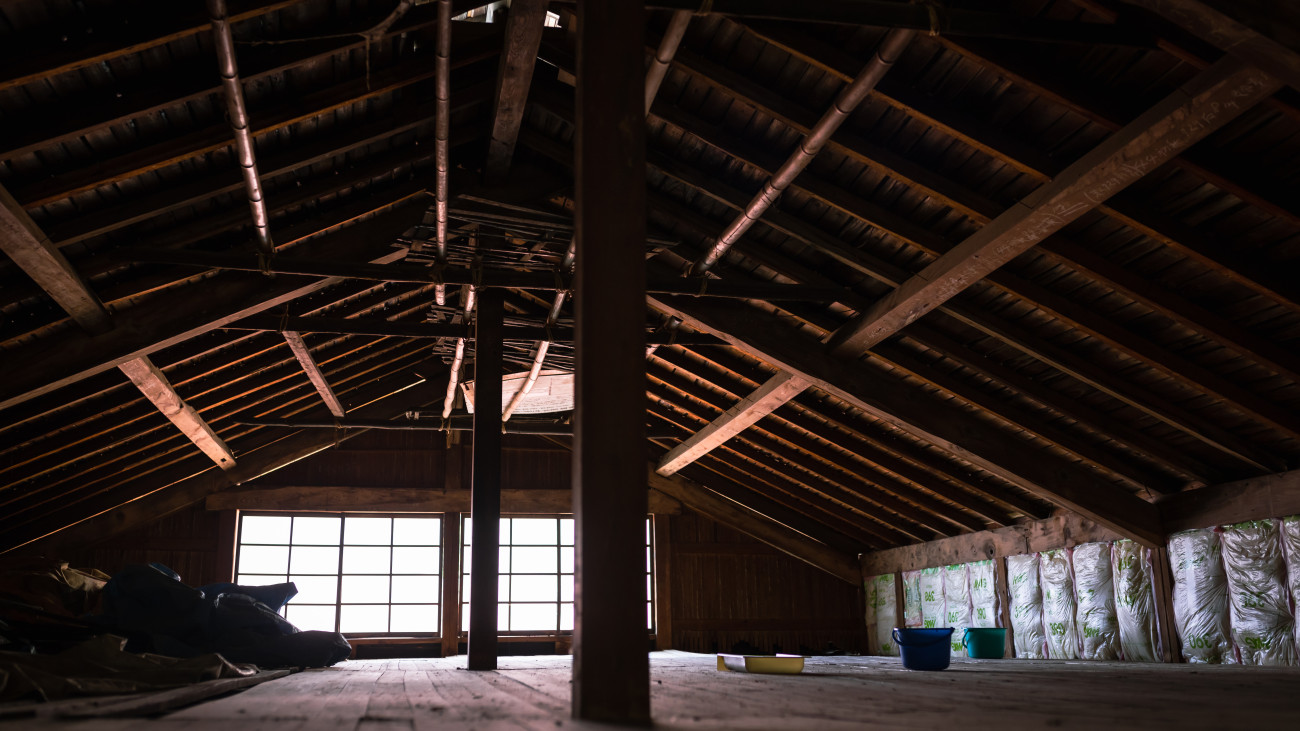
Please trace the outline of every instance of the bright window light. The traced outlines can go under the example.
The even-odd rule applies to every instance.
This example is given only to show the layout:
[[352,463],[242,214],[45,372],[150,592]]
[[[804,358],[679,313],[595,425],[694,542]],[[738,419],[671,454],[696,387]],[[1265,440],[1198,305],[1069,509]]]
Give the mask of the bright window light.
[[441,580],[441,517],[416,517],[241,515],[237,564],[237,584],[264,585],[294,581],[299,591],[285,609],[285,617],[301,630],[320,630],[372,634],[401,633],[437,635],[440,631]]
[[[531,634],[569,632],[574,629],[574,522],[573,518],[529,517],[525,518],[503,518],[500,523],[499,586],[499,631],[503,634]],[[467,631],[469,622],[469,581],[471,569],[470,546],[470,519],[464,520],[462,558],[462,631]],[[652,559],[648,519],[646,540],[647,628],[653,630],[653,583],[651,579]]]

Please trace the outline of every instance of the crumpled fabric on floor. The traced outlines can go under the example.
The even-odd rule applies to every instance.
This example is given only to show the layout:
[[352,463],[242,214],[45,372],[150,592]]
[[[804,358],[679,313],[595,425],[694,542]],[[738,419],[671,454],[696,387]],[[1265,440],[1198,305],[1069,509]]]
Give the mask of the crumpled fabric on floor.
[[57,654],[42,655],[0,651],[0,701],[29,700],[49,701],[80,696],[132,693],[178,687],[207,680],[253,675],[258,672],[258,667],[231,663],[218,654],[204,654],[184,659],[148,654],[134,654],[124,650],[126,639],[104,634]]
[[154,652],[176,657],[189,657],[216,651],[232,661],[253,663],[265,667],[323,667],[346,659],[351,647],[340,634],[332,632],[301,632],[269,606],[259,601],[244,590],[269,596],[279,607],[297,592],[292,583],[268,587],[217,586],[231,590],[212,595],[183,584],[166,567],[133,565],[125,567],[104,587],[104,613],[93,620],[101,627],[130,637],[128,649]]
[[39,558],[6,561],[5,567],[0,570],[0,595],[33,606],[50,613],[68,617],[78,617],[98,610],[102,589],[111,577],[96,569],[72,569],[67,563]]

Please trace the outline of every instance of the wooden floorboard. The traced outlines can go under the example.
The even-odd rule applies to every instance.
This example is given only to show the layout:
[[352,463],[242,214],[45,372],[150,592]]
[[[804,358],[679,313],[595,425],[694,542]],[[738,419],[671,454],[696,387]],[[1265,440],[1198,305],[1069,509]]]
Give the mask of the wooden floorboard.
[[[1293,692],[1300,680],[1300,669],[1051,661],[955,661],[947,672],[909,673],[895,659],[848,657],[810,658],[802,676],[767,676],[717,672],[714,656],[662,651],[651,655],[652,706],[656,729],[802,729],[933,728],[960,725],[966,728],[1208,729],[1292,727],[1300,707]],[[363,731],[606,728],[569,719],[571,658],[564,656],[502,657],[496,671],[472,672],[464,669],[465,658],[350,661],[332,668],[306,671],[157,717],[133,719],[17,719],[0,722],[0,729],[51,729],[177,731],[289,731],[322,728]]]

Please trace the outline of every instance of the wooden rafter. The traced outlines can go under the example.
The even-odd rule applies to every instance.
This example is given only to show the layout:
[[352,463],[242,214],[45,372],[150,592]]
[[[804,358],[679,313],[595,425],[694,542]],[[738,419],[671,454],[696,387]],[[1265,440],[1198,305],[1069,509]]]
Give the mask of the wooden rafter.
[[88,333],[101,334],[113,328],[112,320],[104,306],[58,249],[4,188],[0,186],[0,249]]
[[200,415],[182,399],[165,375],[146,357],[138,357],[119,364],[119,369],[135,384],[148,400],[192,442],[223,470],[229,471],[236,466],[235,457],[229,448]]
[[484,172],[484,182],[495,183],[504,180],[510,168],[531,84],[546,17],[548,0],[517,0],[511,4],[505,25],[505,37],[497,78],[497,87]]
[[813,385],[916,437],[937,446],[1054,503],[1080,513],[1148,546],[1159,545],[1164,538],[1154,506],[1076,466],[1046,453],[1030,453],[999,438],[989,438],[986,427],[958,409],[938,401],[905,394],[842,361],[817,352],[810,337],[774,323],[754,324],[750,308],[720,303],[701,303],[651,296],[652,305],[700,329],[712,332],[743,350],[811,381]]
[[325,375],[322,371],[298,332],[290,330],[286,330],[281,333],[286,342],[316,390],[333,416],[341,420],[345,415],[346,411],[331,387]]

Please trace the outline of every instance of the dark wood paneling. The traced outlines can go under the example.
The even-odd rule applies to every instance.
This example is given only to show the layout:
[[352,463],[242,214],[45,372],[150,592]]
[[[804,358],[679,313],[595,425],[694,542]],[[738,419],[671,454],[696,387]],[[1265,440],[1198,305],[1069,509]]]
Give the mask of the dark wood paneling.
[[[139,530],[112,538],[98,545],[65,551],[49,558],[68,561],[70,565],[80,568],[96,568],[113,576],[127,565],[159,562],[174,570],[187,585],[195,586],[229,580],[229,576],[223,576],[219,553],[220,547],[221,513],[206,510],[199,504],[164,517]],[[38,543],[33,552],[41,552]]]
[[699,652],[731,651],[743,643],[764,652],[824,651],[831,645],[848,651],[865,651],[865,623],[859,595],[863,591],[746,536],[688,510],[671,520],[672,559],[671,582],[673,648]]

